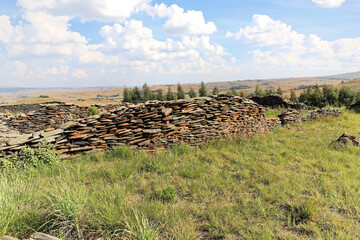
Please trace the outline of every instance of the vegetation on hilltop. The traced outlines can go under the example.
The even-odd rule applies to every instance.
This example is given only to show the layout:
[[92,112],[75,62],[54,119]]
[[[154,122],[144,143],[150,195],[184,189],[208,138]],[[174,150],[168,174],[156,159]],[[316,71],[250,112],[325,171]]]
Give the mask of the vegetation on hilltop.
[[249,139],[240,136],[230,142],[214,141],[199,148],[180,145],[170,150],[152,155],[142,152],[134,152],[125,146],[103,154],[92,154],[42,167],[0,173],[0,235],[7,234],[18,237],[26,237],[35,231],[41,231],[67,239],[87,239],[123,237],[127,239],[269,239],[358,239],[360,235],[359,215],[360,211],[359,193],[360,184],[358,180],[360,171],[359,148],[333,145],[332,141],[345,132],[353,136],[360,132],[360,126],[354,123],[360,121],[360,115],[344,111],[343,117],[323,119],[276,129],[264,136],[259,136]]

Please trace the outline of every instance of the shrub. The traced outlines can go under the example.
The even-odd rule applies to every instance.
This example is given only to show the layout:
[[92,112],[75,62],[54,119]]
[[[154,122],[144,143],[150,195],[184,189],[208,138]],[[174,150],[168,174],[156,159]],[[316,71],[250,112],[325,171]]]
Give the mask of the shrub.
[[93,116],[98,114],[98,108],[96,107],[91,107],[87,109],[87,111],[88,117]]
[[171,186],[167,186],[167,187],[163,189],[158,191],[157,194],[157,198],[162,201],[167,202],[173,201],[176,197],[176,190]]
[[44,165],[51,165],[58,161],[60,158],[53,145],[45,143],[40,143],[39,148],[34,148],[26,147],[22,149],[18,155],[11,157],[7,159],[0,159],[0,170],[8,171],[14,169],[36,168],[40,167]]
[[49,98],[49,96],[45,95],[40,95],[39,98]]

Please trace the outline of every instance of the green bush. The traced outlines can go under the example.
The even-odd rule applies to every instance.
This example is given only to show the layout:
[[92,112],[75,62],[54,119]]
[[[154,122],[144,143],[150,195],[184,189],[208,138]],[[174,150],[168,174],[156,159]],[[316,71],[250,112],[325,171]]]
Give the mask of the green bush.
[[87,111],[88,117],[93,116],[98,114],[98,108],[96,107],[91,107],[87,109]]
[[39,98],[49,98],[49,96],[45,95],[40,95]]
[[54,146],[50,144],[44,143],[40,143],[39,148],[34,148],[26,147],[22,149],[18,155],[11,157],[7,159],[0,159],[0,170],[4,170],[7,171],[15,169],[36,168],[40,167],[44,165],[51,165],[60,159],[59,154],[55,150]]

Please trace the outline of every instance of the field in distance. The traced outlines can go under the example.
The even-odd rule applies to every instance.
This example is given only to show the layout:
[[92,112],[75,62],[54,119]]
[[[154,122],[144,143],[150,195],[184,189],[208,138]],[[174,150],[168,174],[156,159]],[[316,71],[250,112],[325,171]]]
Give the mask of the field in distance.
[[[45,96],[51,98],[51,100],[70,102],[80,105],[88,106],[94,104],[116,104],[121,102],[122,96],[123,88],[87,88],[41,89],[21,89],[17,91],[13,89],[10,92],[6,90],[2,91],[0,87],[0,103],[5,104],[38,103],[45,102],[50,100],[40,96]],[[320,77],[288,78],[257,80],[243,80],[220,82],[211,82],[205,84],[210,93],[214,87],[218,87],[221,93],[225,93],[231,89],[239,90],[242,89],[249,93],[253,92],[256,86],[258,85],[264,89],[275,88],[281,87],[284,91],[285,95],[288,95],[291,89],[295,89],[298,95],[299,94],[308,87],[317,84],[320,86],[325,85],[337,85],[343,82],[345,83],[355,77],[360,77],[360,72],[344,74],[339,75]],[[177,86],[176,84],[172,85],[162,85],[150,86],[151,91],[155,91],[161,89],[166,93],[169,87],[170,87],[173,92],[176,92]],[[196,84],[181,84],[185,92],[189,91],[191,87],[196,91],[200,88],[200,83]],[[354,87],[355,84],[360,90],[360,81],[358,81],[349,86]]]

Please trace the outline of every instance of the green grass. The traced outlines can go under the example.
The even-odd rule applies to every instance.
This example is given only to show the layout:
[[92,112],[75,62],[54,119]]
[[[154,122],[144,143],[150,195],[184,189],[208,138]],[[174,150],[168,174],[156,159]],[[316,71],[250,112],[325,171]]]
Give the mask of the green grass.
[[360,131],[360,115],[346,112],[342,117],[322,119],[276,129],[264,136],[257,136],[251,139],[237,138],[229,142],[215,141],[196,149],[182,144],[168,151],[150,155],[143,152],[135,153],[124,147],[102,154],[85,155],[79,158],[58,163],[52,166],[9,173],[3,173],[0,177],[0,235],[8,234],[17,237],[27,237],[36,230],[67,239],[123,238],[132,239],[358,239],[360,235],[360,148],[335,146],[330,143],[344,132],[356,136]]

